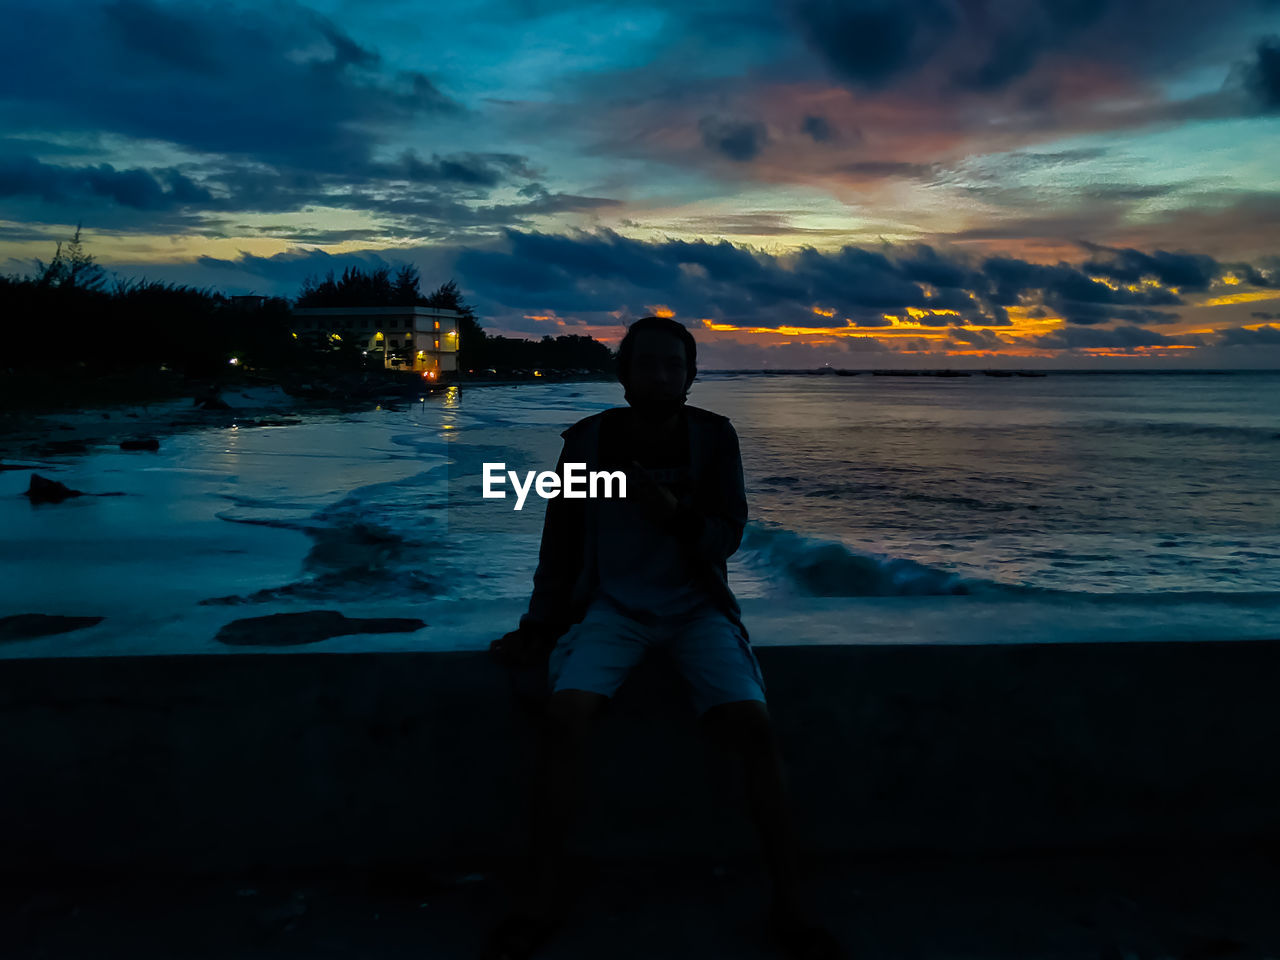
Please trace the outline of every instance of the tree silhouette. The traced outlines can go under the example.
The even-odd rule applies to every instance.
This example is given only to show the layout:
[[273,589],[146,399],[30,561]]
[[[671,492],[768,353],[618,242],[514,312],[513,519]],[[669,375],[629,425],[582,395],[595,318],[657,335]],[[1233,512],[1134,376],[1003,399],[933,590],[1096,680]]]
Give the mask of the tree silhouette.
[[419,272],[415,266],[405,264],[397,272],[393,288],[393,296],[394,304],[400,306],[410,306],[417,305],[424,299],[419,289],[420,277]]
[[78,222],[75,234],[68,243],[67,254],[63,254],[62,241],[58,241],[53,260],[46,266],[40,259],[35,260],[38,270],[35,281],[40,288],[63,287],[94,291],[100,290],[105,282],[105,274],[101,266],[95,263],[93,256],[85,253],[81,239],[82,224]]
[[497,368],[548,369],[587,369],[599,371],[612,370],[614,362],[613,354],[606,345],[590,337],[578,335],[562,335],[555,338],[545,334],[540,341],[520,338],[490,337],[486,340],[489,364]]
[[397,292],[390,279],[390,268],[384,265],[374,269],[372,273],[366,273],[358,267],[347,267],[340,280],[335,281],[332,270],[324,281],[318,282],[309,277],[305,279],[303,287],[295,301],[296,307],[369,307],[398,305]]
[[37,269],[37,274],[33,281],[42,289],[59,286],[67,268],[62,255],[62,242],[58,240],[53,260],[46,266],[38,257],[35,261]]
[[105,282],[104,270],[94,260],[93,256],[85,253],[80,238],[82,224],[78,223],[75,234],[68,245],[67,272],[63,282],[72,287],[90,290],[100,290]]

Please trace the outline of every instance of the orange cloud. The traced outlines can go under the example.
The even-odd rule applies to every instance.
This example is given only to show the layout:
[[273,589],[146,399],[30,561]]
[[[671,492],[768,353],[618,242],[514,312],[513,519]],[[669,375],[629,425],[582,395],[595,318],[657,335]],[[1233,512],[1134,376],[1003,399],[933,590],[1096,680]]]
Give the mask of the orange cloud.
[[1265,291],[1244,292],[1213,298],[1202,302],[1196,306],[1223,306],[1233,304],[1280,299],[1280,291],[1269,290]]

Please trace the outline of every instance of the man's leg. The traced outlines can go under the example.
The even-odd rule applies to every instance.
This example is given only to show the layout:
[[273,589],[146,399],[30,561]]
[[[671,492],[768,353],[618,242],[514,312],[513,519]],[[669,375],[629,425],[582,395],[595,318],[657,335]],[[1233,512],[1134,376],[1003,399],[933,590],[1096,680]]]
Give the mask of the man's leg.
[[790,803],[783,763],[765,704],[759,701],[735,701],[711,708],[703,716],[706,729],[723,744],[737,750],[744,759],[748,802],[760,834],[773,886],[773,900],[768,929],[771,937],[792,955],[825,960],[843,960],[848,955],[838,940],[816,918],[809,905],[808,889],[801,884],[798,850],[790,816]]
[[521,911],[535,915],[546,915],[555,908],[565,880],[564,868],[569,830],[581,799],[587,749],[601,709],[608,700],[608,696],[584,690],[564,689],[551,694],[548,702],[546,727],[541,738],[539,760],[534,781],[530,809],[530,829],[531,843],[529,873],[517,906]]
[[722,704],[707,710],[702,717],[703,727],[716,743],[742,757],[746,794],[749,810],[758,831],[772,885],[773,901],[778,908],[792,914],[805,914],[797,844],[790,814],[790,799],[783,762],[765,703],[750,700]]

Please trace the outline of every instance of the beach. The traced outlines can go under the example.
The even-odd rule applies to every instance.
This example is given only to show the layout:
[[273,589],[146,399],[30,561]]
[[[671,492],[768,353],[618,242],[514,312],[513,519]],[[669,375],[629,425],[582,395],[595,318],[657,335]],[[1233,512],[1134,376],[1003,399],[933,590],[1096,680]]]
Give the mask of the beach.
[[[1130,640],[1276,637],[1280,540],[1270,522],[1278,498],[1271,413],[1279,377],[1244,376],[1075,378],[710,377],[696,382],[689,402],[730,417],[740,438],[751,515],[728,572],[755,643],[1073,642],[1093,636]],[[8,419],[0,450],[0,516],[13,549],[1,566],[0,613],[106,618],[73,633],[4,645],[1,657],[219,650],[213,639],[231,620],[333,609],[353,618],[441,618],[462,630],[330,635],[309,649],[470,649],[512,628],[529,596],[545,501],[532,498],[523,511],[480,495],[485,462],[523,471],[553,466],[565,426],[622,401],[616,382],[554,382],[450,386],[413,397],[336,402],[255,384],[222,391],[226,411],[198,410],[192,398]],[[23,495],[35,474],[89,495],[33,507]],[[154,437],[155,450],[121,450],[123,439]]]
[[[0,417],[0,464],[80,452],[79,444],[87,449],[118,446],[121,441],[142,437],[160,438],[188,431],[246,426],[265,419],[270,425],[288,425],[309,414],[326,413],[377,406],[377,400],[348,402],[308,400],[288,394],[282,387],[245,384],[214,391],[228,409],[206,409],[199,405],[195,396],[93,406],[78,410],[7,413]],[[202,387],[192,392],[206,398],[211,392]]]
[[[386,384],[383,396],[372,392],[367,397],[345,397],[336,384],[328,396],[322,381],[308,387],[305,394],[288,392],[283,385],[246,382],[215,388],[196,383],[188,396],[142,401],[88,405],[81,409],[8,412],[0,413],[0,465],[30,461],[41,457],[80,452],[77,445],[93,448],[118,446],[121,441],[142,437],[159,438],[193,430],[253,426],[255,421],[264,426],[287,426],[307,416],[401,407],[420,398],[442,397],[450,387],[468,391],[525,386],[535,389],[546,384],[594,382],[588,378],[502,380],[497,378],[446,384],[423,385],[417,392],[401,383]],[[198,402],[211,395],[218,397],[229,409],[206,409]]]
[[[1235,399],[1228,430],[1199,412],[1099,427],[1097,407],[1114,404],[1115,381],[1073,398],[1045,380],[1022,381],[1021,411],[999,431],[977,424],[986,406],[1008,403],[1006,379],[845,378],[848,394],[775,380],[700,383],[704,405],[731,413],[742,439],[753,514],[730,575],[763,664],[803,819],[825,857],[815,870],[813,907],[861,956],[1141,960],[1280,957],[1272,903],[1280,889],[1275,851],[1247,840],[1270,835],[1274,777],[1253,742],[1271,743],[1266,640],[1280,636],[1280,602],[1228,568],[1229,553],[1251,552],[1261,579],[1272,547],[1250,518],[1268,490],[1233,480],[1268,462],[1273,446]],[[532,465],[555,451],[562,426],[618,402],[616,384],[499,385],[470,401],[442,393],[435,404],[369,403],[345,412],[300,403],[265,387],[223,392],[229,411],[195,411],[191,400],[46,415],[3,434],[4,460],[93,493],[124,493],[34,508],[18,499],[21,471],[10,472],[5,612],[104,618],[75,630],[0,643],[9,665],[10,754],[21,759],[10,817],[27,823],[27,863],[77,863],[71,876],[9,878],[0,923],[26,956],[180,956],[196,938],[227,953],[296,957],[351,950],[471,955],[503,910],[519,835],[518,743],[530,731],[512,694],[522,682],[480,654],[526,606],[542,513],[472,498],[485,459]],[[592,883],[548,960],[596,956],[624,930],[632,955],[772,957],[757,930],[765,887],[759,864],[702,855],[693,862],[637,864],[616,853],[716,841],[727,811],[676,791],[701,776],[685,702],[666,681],[619,695],[598,782],[630,829],[598,810],[588,822]],[[143,872],[166,861],[240,856],[296,869],[161,882]],[[237,630],[257,617],[330,611],[346,618],[301,638]],[[930,844],[990,843],[988,855],[932,858],[910,852],[927,832]],[[1188,478],[1150,465],[1166,445],[1197,468]],[[1191,828],[1234,849],[1184,849]],[[120,451],[121,439],[156,436],[158,451]],[[425,861],[449,845],[471,858],[452,864]],[[39,451],[61,438],[84,443],[85,453]],[[1150,563],[1169,554],[1188,563],[1181,574]],[[411,849],[421,871],[387,866]],[[353,860],[329,871],[303,859]],[[740,823],[734,842],[749,851],[752,837]],[[102,867],[123,856],[138,874]],[[1191,438],[1141,447],[1144,436]]]

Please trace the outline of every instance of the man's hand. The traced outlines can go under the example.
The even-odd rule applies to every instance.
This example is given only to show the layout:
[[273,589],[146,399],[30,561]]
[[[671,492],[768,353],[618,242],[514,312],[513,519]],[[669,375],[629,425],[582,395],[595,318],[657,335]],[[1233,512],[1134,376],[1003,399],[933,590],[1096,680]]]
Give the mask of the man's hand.
[[648,509],[655,520],[668,528],[674,521],[678,504],[676,497],[667,489],[653,480],[642,465],[632,458],[627,474],[629,486],[629,497],[633,492],[637,499]]
[[518,628],[491,642],[489,649],[490,654],[501,663],[510,666],[526,667],[534,665],[546,658],[554,644],[548,637],[536,631]]

